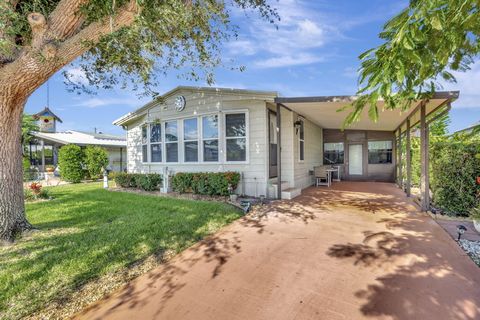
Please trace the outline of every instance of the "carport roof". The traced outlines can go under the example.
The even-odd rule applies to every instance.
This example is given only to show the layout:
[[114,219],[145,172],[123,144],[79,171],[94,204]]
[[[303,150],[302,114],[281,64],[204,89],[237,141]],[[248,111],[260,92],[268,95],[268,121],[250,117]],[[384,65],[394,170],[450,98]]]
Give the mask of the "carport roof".
[[[354,96],[349,96],[322,96],[300,97],[277,97],[273,102],[278,103],[315,123],[323,128],[332,129],[337,129],[342,127],[345,118],[351,110],[338,111],[339,109],[352,102],[358,97]],[[416,124],[415,112],[421,101],[414,102],[408,110],[385,110],[383,101],[378,101],[379,111],[379,121],[373,122],[368,116],[368,107],[364,109],[359,121],[352,124],[348,129],[393,131],[399,128],[404,122],[406,118],[410,116],[412,124]],[[444,91],[442,92],[437,92],[426,102],[426,115],[431,114],[443,106],[448,105],[459,97],[459,91]]]

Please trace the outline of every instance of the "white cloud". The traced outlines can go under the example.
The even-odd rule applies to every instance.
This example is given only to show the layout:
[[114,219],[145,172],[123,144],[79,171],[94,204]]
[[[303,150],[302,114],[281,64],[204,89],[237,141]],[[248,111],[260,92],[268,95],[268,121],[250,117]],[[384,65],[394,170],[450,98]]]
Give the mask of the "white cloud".
[[72,67],[65,70],[66,77],[72,82],[77,84],[84,85],[88,85],[89,83],[84,71],[81,68],[77,67]]
[[311,54],[305,54],[301,53],[293,56],[286,55],[278,56],[262,60],[256,61],[254,65],[260,68],[274,68],[292,66],[303,65],[310,64],[323,61],[324,60],[322,57]]
[[89,98],[77,103],[73,104],[70,106],[75,107],[96,108],[108,106],[119,106],[117,105],[132,107],[140,107],[145,103],[141,99],[137,99],[132,97],[114,98],[100,98],[96,97],[94,98]]
[[246,34],[241,36],[239,40],[233,41],[226,45],[231,56],[241,55],[246,56],[252,56],[258,54],[258,58],[255,59],[253,65],[262,68],[275,68],[296,65],[307,65],[325,60],[315,49],[324,46],[327,41],[334,38],[338,33],[337,28],[319,21],[324,21],[321,13],[310,8],[312,3],[301,0],[280,0],[272,4],[278,11],[281,21],[277,22],[276,26],[261,19],[252,19],[242,24],[249,26],[245,29]]
[[[460,95],[459,99],[454,102],[452,106],[455,108],[459,108],[480,109],[480,92],[478,88],[480,81],[480,61],[478,61],[472,65],[471,70],[467,70],[466,72],[451,72],[457,78],[457,83],[449,83],[443,84],[443,90],[460,90]],[[480,118],[480,113],[477,113],[475,117]]]

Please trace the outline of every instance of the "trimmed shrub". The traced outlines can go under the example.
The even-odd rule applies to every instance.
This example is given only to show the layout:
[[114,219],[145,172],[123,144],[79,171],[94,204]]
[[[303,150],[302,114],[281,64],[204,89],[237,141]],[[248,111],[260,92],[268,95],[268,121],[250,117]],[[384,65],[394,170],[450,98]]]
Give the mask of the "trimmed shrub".
[[229,195],[229,184],[234,189],[236,189],[240,180],[240,174],[237,172],[224,172],[212,173],[178,173],[173,176],[171,182],[173,190],[180,193],[192,193],[204,195],[216,195],[225,196]]
[[480,142],[476,141],[471,142],[465,141],[448,140],[433,144],[431,159],[432,165],[432,171],[431,188],[433,192],[433,200],[434,204],[445,210],[447,213],[452,214],[468,215],[469,211],[480,204],[480,186],[476,182],[476,177],[480,175],[480,158],[477,156],[480,152]]
[[120,172],[114,174],[114,180],[117,186],[124,188],[138,188],[147,191],[152,191],[159,190],[162,182],[162,176],[159,174],[135,174]]
[[162,178],[160,174],[137,174],[134,179],[135,181],[136,187],[146,191],[151,191],[160,190],[160,185],[162,181]]
[[64,146],[60,148],[58,158],[58,162],[60,169],[60,174],[63,180],[75,183],[79,183],[85,176],[85,171],[82,166],[83,162],[84,155],[82,149],[78,146],[73,144],[69,144]]
[[86,168],[91,179],[95,179],[99,178],[103,173],[103,169],[106,169],[109,163],[108,154],[104,148],[96,146],[87,146],[85,149],[85,162]]

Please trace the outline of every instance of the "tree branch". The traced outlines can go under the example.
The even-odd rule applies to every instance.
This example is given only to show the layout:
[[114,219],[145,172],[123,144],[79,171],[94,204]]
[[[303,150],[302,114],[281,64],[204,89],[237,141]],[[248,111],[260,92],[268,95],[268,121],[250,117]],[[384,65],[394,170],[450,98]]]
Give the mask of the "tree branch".
[[82,26],[85,21],[85,17],[79,13],[80,7],[88,2],[88,0],[61,0],[59,3],[49,16],[49,22],[48,20],[49,28],[47,34],[47,38],[50,40],[64,40],[78,32],[78,31]]
[[32,32],[32,36],[31,47],[35,49],[39,49],[43,44],[44,40],[44,35],[47,28],[46,18],[40,13],[34,12],[28,15],[27,19],[30,25]]

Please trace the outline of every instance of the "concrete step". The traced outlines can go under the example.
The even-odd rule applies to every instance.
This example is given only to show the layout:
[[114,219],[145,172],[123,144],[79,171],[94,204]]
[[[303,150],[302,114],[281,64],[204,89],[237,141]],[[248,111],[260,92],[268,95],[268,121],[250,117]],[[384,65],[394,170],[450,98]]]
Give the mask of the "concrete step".
[[281,198],[283,199],[287,199],[289,200],[301,195],[301,189],[299,188],[288,188],[284,190],[283,190],[281,194]]

